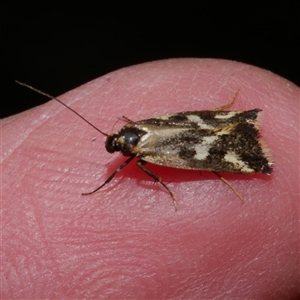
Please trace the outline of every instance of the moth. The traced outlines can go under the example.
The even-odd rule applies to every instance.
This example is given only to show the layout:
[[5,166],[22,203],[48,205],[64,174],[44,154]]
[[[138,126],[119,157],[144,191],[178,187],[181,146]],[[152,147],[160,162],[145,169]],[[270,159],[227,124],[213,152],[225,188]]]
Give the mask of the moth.
[[123,116],[127,123],[120,131],[109,134],[103,132],[96,127],[71,108],[58,99],[26,84],[16,81],[17,83],[57,101],[72,111],[106,137],[105,147],[109,153],[120,152],[128,159],[114,171],[103,184],[94,190],[83,195],[93,194],[107,184],[125,167],[135,158],[139,159],[136,163],[143,171],[166,189],[172,198],[175,209],[177,209],[177,203],[173,193],[160,177],[145,166],[148,163],[180,169],[211,171],[215,174],[232,189],[243,202],[243,198],[231,184],[217,172],[248,174],[260,173],[270,175],[273,170],[274,162],[265,143],[260,136],[259,124],[262,110],[258,108],[246,111],[224,111],[234,103],[239,90],[235,94],[228,104],[212,110],[194,111],[188,111],[171,114],[167,114],[135,122]]

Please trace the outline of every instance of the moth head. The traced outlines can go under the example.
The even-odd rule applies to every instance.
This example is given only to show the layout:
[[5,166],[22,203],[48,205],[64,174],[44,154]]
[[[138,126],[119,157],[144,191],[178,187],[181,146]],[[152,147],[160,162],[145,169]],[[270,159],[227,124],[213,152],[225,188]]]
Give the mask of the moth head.
[[127,156],[131,156],[136,154],[135,148],[137,145],[140,139],[146,132],[143,131],[139,129],[130,127],[125,127],[119,132],[110,134],[107,138],[106,143],[106,149],[109,153],[113,153],[117,151],[121,151],[123,155]]

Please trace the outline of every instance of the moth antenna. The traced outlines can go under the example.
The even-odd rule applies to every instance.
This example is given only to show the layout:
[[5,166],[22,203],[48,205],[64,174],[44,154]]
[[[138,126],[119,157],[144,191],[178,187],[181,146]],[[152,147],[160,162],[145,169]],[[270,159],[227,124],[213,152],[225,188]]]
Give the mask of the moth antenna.
[[135,122],[125,116],[123,116],[121,117],[127,121],[127,122],[131,123]]
[[98,131],[99,132],[105,136],[110,136],[106,133],[105,133],[99,129],[91,123],[78,113],[70,107],[55,97],[42,91],[35,88],[27,84],[16,80],[15,82],[20,85],[23,86],[24,86],[32,90],[53,100],[53,99],[57,101],[64,106],[70,110],[82,119],[88,124]]
[[113,125],[111,129],[111,132],[113,132],[115,127],[119,120],[119,118],[118,118]]
[[124,121],[124,120],[130,123],[133,122],[133,121],[126,117],[122,116],[122,118],[118,118],[115,122],[112,127],[111,132],[113,132],[116,125],[120,120]]

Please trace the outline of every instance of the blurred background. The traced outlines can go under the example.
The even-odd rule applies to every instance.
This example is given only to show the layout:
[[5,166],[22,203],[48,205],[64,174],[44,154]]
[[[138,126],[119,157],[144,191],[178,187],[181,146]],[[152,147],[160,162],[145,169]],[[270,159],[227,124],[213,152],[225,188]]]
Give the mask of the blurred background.
[[300,86],[300,38],[300,4],[296,1],[267,2],[263,1],[231,2],[201,1],[75,1],[45,1],[36,2],[32,1],[0,1],[0,33],[1,101],[0,118],[7,117],[46,102],[47,98],[15,84],[16,79],[27,83],[52,95],[56,96],[107,73],[127,66],[160,59],[185,57],[220,58],[239,61],[269,70],[295,83]]

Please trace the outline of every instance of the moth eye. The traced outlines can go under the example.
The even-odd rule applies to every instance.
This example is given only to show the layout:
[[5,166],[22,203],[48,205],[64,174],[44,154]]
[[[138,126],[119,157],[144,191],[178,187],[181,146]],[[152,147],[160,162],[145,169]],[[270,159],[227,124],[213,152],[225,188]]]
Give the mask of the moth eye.
[[130,132],[126,132],[124,135],[125,144],[136,145],[138,141],[139,137],[134,133]]
[[116,143],[114,146],[114,150],[116,151],[120,151],[122,148],[122,147],[121,143],[117,142]]

